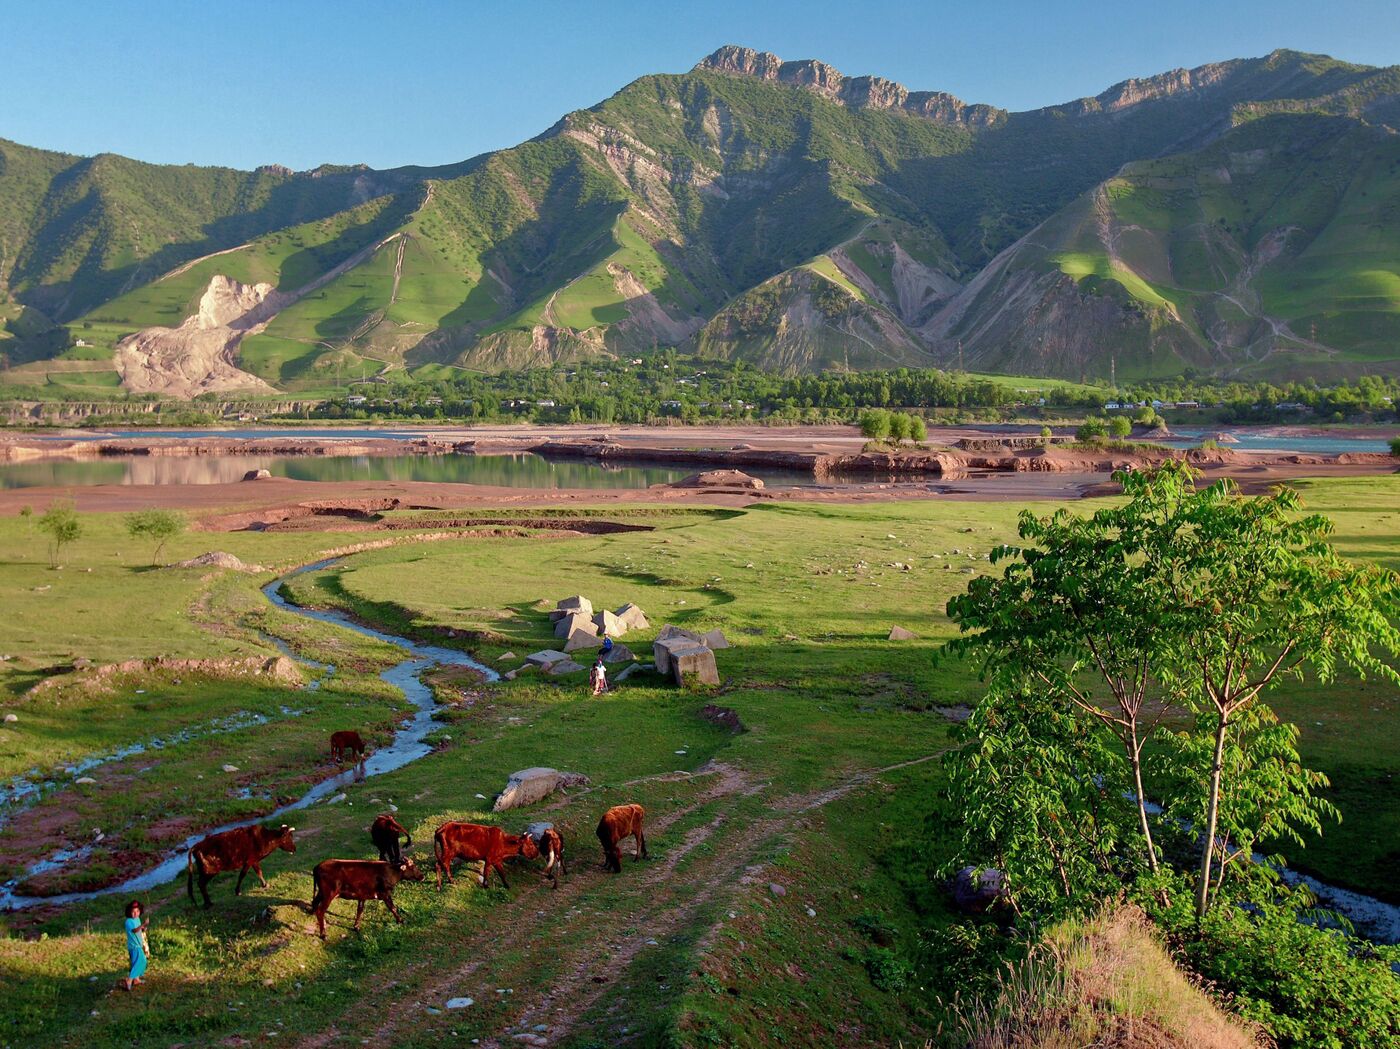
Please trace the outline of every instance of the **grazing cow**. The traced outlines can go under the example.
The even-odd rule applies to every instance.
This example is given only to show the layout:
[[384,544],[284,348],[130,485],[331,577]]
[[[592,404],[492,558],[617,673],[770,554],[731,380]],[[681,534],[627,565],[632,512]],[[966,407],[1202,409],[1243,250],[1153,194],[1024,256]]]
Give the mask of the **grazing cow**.
[[326,939],[325,916],[331,903],[337,898],[344,897],[358,902],[354,928],[359,928],[365,902],[372,899],[381,899],[399,924],[404,920],[392,901],[392,890],[401,881],[423,881],[424,874],[409,857],[396,864],[377,860],[333,859],[322,861],[313,870],[314,893],[310,909],[317,919],[320,939]]
[[380,859],[398,864],[403,858],[398,837],[405,837],[403,847],[408,848],[412,846],[412,839],[407,830],[390,814],[381,814],[374,820],[369,829],[369,833],[373,844],[378,850]]
[[444,873],[450,885],[453,881],[451,867],[453,861],[459,859],[465,862],[482,861],[481,886],[486,887],[491,870],[495,870],[503,886],[509,887],[504,875],[502,864],[505,859],[514,856],[532,859],[540,855],[533,838],[527,835],[511,835],[496,827],[460,822],[448,822],[438,828],[434,836],[434,849],[436,862],[437,888],[441,890]]
[[339,764],[347,758],[353,757],[359,762],[364,761],[365,744],[358,732],[347,730],[333,732],[330,738],[331,759]]
[[637,804],[624,804],[609,809],[600,820],[596,832],[604,850],[606,870],[621,873],[620,842],[628,837],[635,837],[637,846],[636,859],[640,860],[648,856],[643,826],[645,813],[643,807]]
[[235,888],[235,895],[241,895],[241,883],[251,867],[263,887],[268,886],[259,864],[277,848],[295,854],[294,828],[284,824],[276,830],[256,825],[236,828],[205,837],[190,850],[187,860],[187,890],[190,900],[194,902],[194,879],[197,871],[205,908],[213,905],[206,886],[218,873],[239,869],[240,873]]
[[559,874],[567,874],[564,863],[562,837],[551,823],[541,822],[528,825],[525,833],[533,839],[540,854],[546,858],[546,865],[541,876],[551,880],[553,889],[557,889]]

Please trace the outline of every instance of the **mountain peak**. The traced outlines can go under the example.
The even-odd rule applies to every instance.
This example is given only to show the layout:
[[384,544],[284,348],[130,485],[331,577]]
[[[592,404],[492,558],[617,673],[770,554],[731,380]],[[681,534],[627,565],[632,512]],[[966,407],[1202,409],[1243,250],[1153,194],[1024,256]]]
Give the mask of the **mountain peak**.
[[827,63],[814,59],[785,61],[774,54],[736,45],[724,45],[695,65],[695,70],[749,77],[785,84],[809,90],[839,104],[861,109],[899,110],[944,123],[966,126],[990,126],[1000,123],[1006,116],[1005,111],[988,105],[969,104],[946,92],[910,91],[902,84],[879,76],[847,77]]

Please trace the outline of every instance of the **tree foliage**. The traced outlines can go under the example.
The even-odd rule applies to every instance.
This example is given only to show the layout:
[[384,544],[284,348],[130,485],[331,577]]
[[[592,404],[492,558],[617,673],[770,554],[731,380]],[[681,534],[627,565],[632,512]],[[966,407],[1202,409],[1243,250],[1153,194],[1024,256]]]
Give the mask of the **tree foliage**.
[[69,501],[55,500],[39,518],[36,525],[50,537],[50,566],[57,566],[63,547],[77,540],[82,535],[82,526],[73,504]]
[[152,565],[156,564],[163,549],[167,542],[184,531],[187,525],[186,520],[182,514],[174,511],[152,508],[139,511],[126,515],[125,524],[128,535],[135,539],[148,538],[155,543],[152,556]]

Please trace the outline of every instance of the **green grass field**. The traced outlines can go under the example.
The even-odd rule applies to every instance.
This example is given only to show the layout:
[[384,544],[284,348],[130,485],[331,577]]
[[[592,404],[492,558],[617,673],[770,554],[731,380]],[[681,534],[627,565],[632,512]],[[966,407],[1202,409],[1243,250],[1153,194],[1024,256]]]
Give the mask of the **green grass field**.
[[[922,934],[942,921],[942,897],[903,865],[910,852],[936,860],[943,846],[924,831],[951,725],[936,709],[976,701],[979,686],[970,669],[930,658],[951,629],[942,608],[973,574],[991,570],[984,553],[1013,534],[1018,504],[923,501],[857,505],[765,504],[742,510],[635,507],[569,511],[650,526],[650,531],[567,537],[522,520],[525,533],[412,543],[352,555],[288,584],[297,603],[341,607],[390,631],[459,646],[502,669],[555,642],[541,603],[582,592],[603,608],[636,600],[653,622],[724,630],[734,647],[718,652],[722,688],[683,692],[644,673],[595,701],[579,679],[533,675],[485,688],[453,674],[436,679],[440,708],[432,755],[297,814],[298,853],[268,859],[269,886],[234,898],[228,875],[213,882],[214,909],[191,908],[178,881],[151,892],[153,958],[149,984],[137,994],[107,994],[122,968],[118,898],[8,915],[0,950],[0,1043],[14,1045],[206,1044],[233,1039],[412,1045],[501,1040],[545,1024],[550,1043],[565,1046],[922,1044],[938,1025],[928,1003],[939,974],[917,970]],[[52,571],[42,541],[18,518],[0,519],[6,559],[0,566],[0,706],[20,719],[0,727],[0,781],[247,712],[268,720],[95,768],[93,785],[55,789],[0,830],[0,854],[27,858],[104,833],[88,860],[50,887],[98,883],[126,862],[139,865],[190,830],[268,808],[330,772],[323,748],[333,727],[356,727],[382,742],[404,705],[377,674],[403,654],[352,632],[271,609],[257,588],[274,576],[147,567],[151,551],[126,540],[115,515],[84,515],[85,533]],[[399,888],[404,927],[370,904],[360,934],[349,931],[350,905],[335,905],[326,945],[309,933],[310,867],[327,856],[369,856],[366,823],[391,803],[413,835],[416,856],[430,865],[431,830],[448,817],[493,822],[512,830],[545,817],[563,828],[571,873],[557,892],[514,863],[510,889],[476,887],[465,869],[441,896],[427,883]],[[1397,696],[1351,682],[1325,689],[1305,685],[1277,698],[1279,709],[1302,726],[1304,757],[1333,775],[1345,822],[1298,857],[1325,877],[1398,898],[1396,766]],[[147,674],[25,698],[22,691],[76,658],[275,655],[267,634],[336,669],[315,692],[238,680]],[[1396,565],[1400,481],[1372,478],[1307,485],[1308,506],[1334,515],[1343,551]],[[324,533],[188,533],[170,544],[169,560],[219,548],[271,567],[306,563],[359,537]],[[624,800],[647,806],[651,859],[605,876],[591,829],[603,808]],[[589,775],[590,788],[516,812],[491,814],[489,800],[513,769],[547,764]],[[735,736],[698,716],[707,702],[733,708],[748,730]],[[904,984],[880,974],[885,949],[914,969]],[[403,536],[439,528],[441,515],[416,511]],[[895,623],[920,635],[910,643],[884,639]],[[476,1003],[458,1012],[444,1002],[463,995]]]

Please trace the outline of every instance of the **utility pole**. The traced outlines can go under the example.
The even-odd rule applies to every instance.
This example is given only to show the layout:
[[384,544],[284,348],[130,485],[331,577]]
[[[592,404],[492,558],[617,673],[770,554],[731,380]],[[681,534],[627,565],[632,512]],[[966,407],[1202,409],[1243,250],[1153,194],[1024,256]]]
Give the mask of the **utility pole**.
[[965,371],[963,349],[962,341],[959,339],[957,343],[959,363],[959,371],[961,372]]
[[1110,384],[1112,389],[1116,392],[1116,355],[1111,354],[1110,359]]

